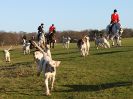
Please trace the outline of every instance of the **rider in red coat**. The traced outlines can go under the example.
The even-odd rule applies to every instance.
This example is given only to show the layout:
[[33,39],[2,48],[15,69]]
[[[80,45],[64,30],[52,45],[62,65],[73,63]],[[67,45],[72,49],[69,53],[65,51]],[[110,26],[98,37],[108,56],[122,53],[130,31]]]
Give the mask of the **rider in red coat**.
[[113,14],[111,16],[111,20],[110,25],[111,23],[110,30],[111,31],[113,26],[115,23],[119,23],[120,19],[119,21],[119,14],[118,14],[116,9],[115,9]]
[[111,16],[111,24],[116,23],[117,23],[121,20],[119,20],[119,16],[116,9],[115,9],[113,14]]
[[49,34],[53,33],[55,31],[55,27],[54,24],[52,24],[49,29]]

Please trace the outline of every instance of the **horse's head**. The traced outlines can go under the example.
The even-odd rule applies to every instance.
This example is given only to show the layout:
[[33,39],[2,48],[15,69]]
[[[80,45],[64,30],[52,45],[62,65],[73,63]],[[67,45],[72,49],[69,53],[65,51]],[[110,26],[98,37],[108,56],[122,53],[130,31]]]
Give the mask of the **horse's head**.
[[122,35],[123,31],[123,29],[121,27],[119,32],[120,36]]

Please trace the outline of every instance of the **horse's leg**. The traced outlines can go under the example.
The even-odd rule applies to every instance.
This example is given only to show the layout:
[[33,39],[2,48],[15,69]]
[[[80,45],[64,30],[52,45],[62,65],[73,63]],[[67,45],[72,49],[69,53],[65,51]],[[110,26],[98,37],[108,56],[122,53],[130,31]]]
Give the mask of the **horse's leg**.
[[120,46],[122,46],[121,41],[121,37],[119,37],[119,42]]
[[52,44],[52,48],[54,48],[54,41]]
[[49,42],[50,48],[52,47],[51,44],[51,42]]
[[112,45],[113,47],[114,45],[114,36],[111,37]]
[[51,88],[51,92],[53,89],[55,78],[55,76],[52,77]]
[[118,36],[116,40],[117,46],[121,46],[121,42],[119,37]]

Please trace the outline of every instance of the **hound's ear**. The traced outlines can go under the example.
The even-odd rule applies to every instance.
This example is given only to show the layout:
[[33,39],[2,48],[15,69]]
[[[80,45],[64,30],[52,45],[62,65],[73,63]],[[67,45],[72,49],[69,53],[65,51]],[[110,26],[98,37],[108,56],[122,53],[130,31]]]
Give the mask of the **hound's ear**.
[[59,66],[61,62],[62,61],[50,61],[49,64],[50,66],[55,67],[59,67]]
[[56,65],[56,67],[60,67],[59,66],[61,62],[62,61],[55,61]]
[[12,46],[10,46],[10,49],[9,47],[8,51],[12,49]]

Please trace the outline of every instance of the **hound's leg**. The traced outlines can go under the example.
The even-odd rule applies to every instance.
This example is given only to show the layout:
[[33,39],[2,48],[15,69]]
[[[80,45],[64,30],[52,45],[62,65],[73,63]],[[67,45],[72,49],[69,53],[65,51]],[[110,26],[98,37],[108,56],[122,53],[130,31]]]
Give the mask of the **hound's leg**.
[[64,43],[63,41],[62,46],[63,44],[63,48],[65,48]]
[[88,50],[86,48],[85,50],[85,56],[89,55],[88,54]]
[[66,43],[66,47],[68,50],[68,43]]
[[55,78],[55,74],[52,78],[51,89],[52,92],[54,84]]
[[119,46],[122,46],[121,41],[121,39],[119,39]]
[[8,57],[5,57],[6,62],[8,62]]
[[87,49],[87,55],[89,55],[89,46]]
[[83,56],[83,50],[81,48],[80,52],[81,50],[81,56]]
[[8,58],[8,62],[10,62],[10,55]]
[[113,47],[114,45],[114,36],[111,37],[112,45]]
[[49,90],[48,83],[48,76],[47,74],[45,81],[46,93],[46,95],[51,95]]
[[81,52],[82,52],[82,56],[85,56],[85,49],[82,49]]
[[26,52],[24,49],[24,54],[25,56]]
[[110,48],[110,43],[108,41],[105,43],[108,48]]
[[69,41],[68,43],[67,46],[68,44],[67,48],[69,48]]
[[28,53],[30,54],[30,49],[29,47]]
[[104,43],[102,44],[104,48],[107,48],[107,45]]
[[67,48],[67,44],[65,42],[65,48]]

